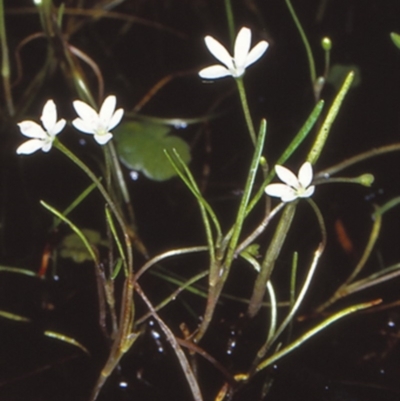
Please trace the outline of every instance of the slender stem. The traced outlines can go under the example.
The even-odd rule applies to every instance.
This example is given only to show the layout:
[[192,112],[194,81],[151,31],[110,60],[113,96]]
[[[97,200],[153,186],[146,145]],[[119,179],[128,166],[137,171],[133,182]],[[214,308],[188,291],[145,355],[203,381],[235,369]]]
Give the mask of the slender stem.
[[162,260],[172,257],[187,254],[198,252],[203,252],[208,250],[208,247],[204,246],[196,246],[194,247],[182,248],[168,251],[154,257],[143,265],[135,275],[135,281],[137,281],[149,268],[158,263]]
[[82,170],[84,171],[96,186],[113,212],[119,223],[121,228],[125,232],[127,232],[125,223],[114,201],[113,201],[101,182],[89,168],[77,157],[56,138],[54,142],[54,146],[62,152]]
[[266,121],[263,119],[260,127],[259,136],[257,142],[255,143],[256,147],[251,164],[248,176],[239,208],[233,229],[232,236],[230,240],[227,255],[224,262],[225,267],[228,269],[232,262],[235,252],[246,214],[246,210],[249,202],[251,193],[253,189],[255,179],[258,169],[266,135]]
[[120,313],[119,320],[119,330],[112,346],[109,356],[93,389],[90,400],[94,401],[97,397],[106,380],[115,368],[122,357],[129,349],[137,337],[132,331],[134,315],[133,291],[134,287],[133,268],[133,256],[132,247],[129,230],[118,208],[100,181],[88,167],[78,158],[55,138],[54,145],[79,167],[84,171],[97,187],[115,216],[120,226],[123,233],[125,242],[127,259],[125,268],[127,273],[122,292]]
[[4,95],[6,102],[7,110],[9,115],[12,116],[14,115],[14,108],[10,80],[10,67],[8,51],[7,37],[6,35],[5,20],[4,5],[3,0],[0,0],[0,33],[1,55],[2,60],[1,67],[1,72],[3,80],[4,91]]
[[243,83],[243,79],[244,78],[240,77],[235,80],[236,81],[244,114],[246,122],[252,142],[253,142],[254,146],[256,146],[256,134],[251,116],[251,114],[249,109],[245,88]]
[[400,263],[397,264],[371,275],[368,277],[357,281],[350,284],[345,288],[345,292],[342,293],[342,297],[346,296],[373,286],[377,285],[381,283],[392,279],[400,275]]
[[256,359],[258,363],[265,355],[268,350],[269,345],[272,339],[275,337],[277,320],[277,305],[275,293],[270,279],[267,283],[267,288],[271,305],[270,310],[270,325],[266,341],[262,347],[258,350]]
[[267,213],[263,220],[261,222],[253,232],[241,243],[240,243],[235,252],[235,256],[242,252],[245,249],[251,244],[255,241],[255,239],[263,233],[270,222],[276,215],[285,205],[282,201],[281,203],[276,206],[271,212]]
[[373,157],[379,156],[388,153],[396,151],[400,151],[400,143],[396,143],[387,145],[372,149],[368,151],[359,154],[345,160],[333,166],[319,172],[315,175],[315,179],[319,178],[328,177],[351,166],[355,164]]
[[381,216],[385,213],[387,212],[394,207],[400,204],[400,196],[398,196],[385,203],[385,204],[377,208],[378,209],[374,212],[373,217],[375,219],[378,217],[376,216]]
[[81,230],[70,220],[64,215],[60,212],[45,202],[44,201],[40,201],[40,203],[57,217],[65,223],[76,233],[83,243],[86,249],[89,253],[95,264],[98,265],[99,263],[98,255],[95,253],[89,241]]
[[[322,111],[324,105],[324,101],[320,100],[316,105],[307,120],[304,124],[286,149],[278,159],[276,163],[281,165],[285,163],[287,159],[291,156],[304,140],[308,135],[311,131],[315,124]],[[264,192],[266,185],[268,185],[273,178],[275,174],[275,169],[271,169],[268,175],[262,184],[259,189],[250,202],[246,211],[246,214],[250,213],[260,199],[266,193]]]
[[[180,286],[172,293],[157,305],[154,308],[155,311],[158,311],[169,304],[172,300],[173,302],[181,292],[187,289],[190,290],[193,290],[194,294],[198,292],[190,287],[195,283],[208,275],[208,269],[202,272],[191,278],[185,282],[175,279],[169,277],[167,280]],[[146,320],[152,315],[150,311],[143,316],[136,320],[135,325],[138,326]]]
[[340,319],[348,315],[363,309],[369,308],[378,304],[381,303],[381,300],[376,300],[365,303],[353,305],[338,312],[326,319],[310,330],[301,336],[296,340],[273,355],[269,357],[260,363],[257,367],[257,372],[261,371],[275,362],[288,354],[292,351],[297,348],[305,342],[316,334],[325,329],[330,325]]
[[[179,176],[193,194],[198,202],[204,226],[206,235],[210,259],[210,277],[216,274],[217,268],[215,248],[219,248],[222,235],[220,225],[216,216],[211,207],[203,197],[199,188],[190,171],[177,152],[174,149],[174,153],[179,163],[179,166],[168,152],[164,149],[164,153]],[[216,239],[214,242],[209,216],[214,224],[216,230],[217,232]]]
[[323,311],[339,299],[343,297],[347,292],[347,288],[351,283],[358,275],[362,269],[365,265],[368,259],[379,236],[381,225],[381,215],[377,215],[371,231],[367,245],[365,249],[361,258],[355,267],[353,271],[349,276],[340,286],[330,298],[320,306],[316,310],[316,312],[321,312]]
[[155,319],[167,338],[167,339],[174,351],[178,359],[188,383],[195,401],[202,401],[203,399],[200,389],[195,376],[185,354],[179,344],[176,338],[170,329],[158,315],[156,311],[151,303],[142,290],[138,283],[136,283],[135,286],[137,292],[141,297],[146,304],[150,311],[154,319]]
[[235,256],[235,252],[241,232],[244,220],[246,216],[246,210],[254,184],[255,178],[260,162],[261,154],[263,149],[266,132],[266,121],[262,120],[259,133],[256,144],[256,148],[254,153],[240,205],[233,229],[228,233],[223,242],[221,249],[225,250],[226,243],[228,243],[228,248],[222,266],[220,264],[221,259],[217,259],[215,266],[212,266],[213,274],[210,270],[209,287],[209,291],[206,308],[203,319],[195,336],[193,341],[198,342],[203,337],[212,319],[216,305],[220,296],[222,290],[230,271],[231,265]]
[[224,3],[227,20],[228,24],[228,28],[230,40],[232,45],[235,37],[235,31],[234,16],[232,8],[231,0],[224,0]]
[[312,87],[313,89],[316,79],[316,72],[315,63],[310,45],[306,35],[293,7],[290,0],[285,0],[290,13],[296,26],[298,30],[302,40],[305,47],[309,65],[310,76]]

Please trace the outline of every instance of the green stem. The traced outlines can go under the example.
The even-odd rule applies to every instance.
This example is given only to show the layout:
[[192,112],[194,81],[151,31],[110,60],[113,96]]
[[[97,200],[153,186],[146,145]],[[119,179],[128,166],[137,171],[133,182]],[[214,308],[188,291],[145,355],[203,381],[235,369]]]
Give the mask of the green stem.
[[[126,225],[114,201],[113,201],[101,182],[91,170],[77,157],[56,138],[54,142],[54,146],[61,151],[65,155],[82,170],[83,170],[96,186],[113,212],[120,226],[124,233],[127,233]],[[129,242],[130,245],[130,239]]]
[[314,178],[317,179],[327,177],[329,177],[334,174],[362,161],[364,161],[370,158],[382,155],[388,153],[396,151],[400,151],[400,143],[396,143],[387,145],[377,148],[372,149],[347,159],[337,164],[319,172]]
[[225,268],[229,269],[233,259],[246,214],[246,210],[249,202],[251,193],[253,189],[256,173],[257,173],[264,144],[266,133],[266,120],[262,120],[258,139],[256,143],[256,148],[253,157],[244,191],[241,201],[230,241],[227,255],[224,262]]
[[95,264],[98,265],[99,261],[98,257],[94,251],[89,241],[81,230],[70,220],[64,215],[60,212],[45,202],[44,201],[40,201],[41,205],[43,206],[51,212],[62,221],[68,225],[78,236],[80,238],[86,249],[89,253]]
[[323,330],[333,323],[342,318],[348,315],[363,309],[369,308],[378,304],[382,301],[381,300],[377,300],[361,304],[354,305],[344,309],[338,312],[326,319],[316,326],[301,336],[296,340],[276,353],[270,357],[261,362],[257,367],[257,372],[261,371],[286,355],[301,345],[316,334]]
[[238,89],[242,106],[244,115],[251,139],[255,147],[257,142],[256,138],[256,134],[250,112],[247,99],[245,88],[243,83],[243,79],[244,78],[240,77],[235,79]]
[[1,67],[1,72],[3,80],[4,92],[4,97],[6,101],[7,110],[9,115],[12,116],[14,115],[14,108],[10,80],[10,65],[9,60],[7,40],[5,24],[5,17],[3,0],[0,0],[0,31],[1,55],[2,60]]
[[[283,165],[286,161],[295,151],[301,144],[310,133],[322,111],[324,105],[324,101],[320,100],[314,108],[307,120],[296,135],[295,137],[287,147],[286,149],[278,159],[275,165],[278,164]],[[248,215],[265,193],[265,188],[270,182],[273,178],[275,174],[275,169],[271,169],[267,177],[262,184],[259,189],[250,202],[246,212]]]
[[306,52],[308,60],[309,65],[310,77],[313,90],[314,89],[314,85],[316,81],[316,72],[315,63],[312,52],[309,42],[300,22],[292,5],[290,0],[285,0],[287,6],[295,24],[298,30],[304,45]]
[[381,215],[377,215],[371,231],[367,245],[359,261],[352,272],[349,276],[340,286],[330,298],[316,309],[316,312],[319,313],[327,309],[327,308],[347,294],[347,288],[352,282],[359,274],[367,262],[379,236],[381,225]]
[[266,121],[262,120],[255,150],[248,175],[247,180],[233,229],[231,229],[225,238],[221,247],[221,253],[225,250],[226,244],[228,244],[228,249],[222,266],[220,266],[220,259],[217,260],[215,266],[211,266],[215,273],[210,272],[209,285],[209,291],[206,308],[203,319],[193,341],[198,342],[203,337],[212,319],[214,312],[217,303],[224,285],[229,274],[230,268],[234,258],[235,252],[241,232],[244,220],[246,216],[246,210],[254,184],[256,174],[259,166],[265,138],[266,134]]
[[231,0],[224,0],[225,11],[226,13],[228,24],[228,28],[230,40],[232,44],[233,44],[235,37],[235,31],[234,16],[232,8]]

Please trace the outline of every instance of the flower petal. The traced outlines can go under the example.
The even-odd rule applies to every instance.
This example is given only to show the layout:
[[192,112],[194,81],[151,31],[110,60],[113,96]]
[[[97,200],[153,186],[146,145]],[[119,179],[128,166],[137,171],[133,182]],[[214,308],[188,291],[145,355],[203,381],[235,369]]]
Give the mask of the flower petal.
[[224,66],[217,64],[219,65],[214,65],[207,67],[203,69],[199,72],[199,76],[204,79],[215,79],[224,77],[232,75],[231,71],[230,71],[226,68]]
[[100,135],[96,134],[95,133],[94,138],[98,144],[103,145],[107,143],[113,136],[111,133],[105,133],[107,134],[102,134]]
[[77,118],[72,121],[73,126],[78,130],[84,133],[90,134],[94,134],[93,123],[92,125],[89,121],[81,119],[82,118]]
[[229,70],[234,69],[234,65],[233,62],[232,57],[223,45],[222,45],[216,40],[214,38],[210,36],[206,36],[204,40],[206,45],[208,49],[214,57],[227,67]]
[[49,134],[53,135],[54,136],[61,132],[65,126],[66,124],[66,120],[64,119],[60,119],[55,125],[51,133],[50,131]]
[[307,188],[303,193],[299,195],[299,197],[304,198],[306,198],[312,196],[314,192],[315,188],[315,186],[311,186]]
[[49,152],[52,147],[53,141],[54,140],[50,140],[48,141],[43,143],[42,147],[42,151],[45,152]]
[[99,113],[99,118],[104,127],[108,127],[110,121],[114,113],[116,105],[116,97],[112,95],[110,95],[104,100]]
[[294,188],[298,189],[300,185],[299,186],[299,181],[297,177],[288,169],[282,166],[279,165],[275,165],[275,170],[277,174],[281,181],[282,181],[286,184]]
[[32,139],[23,143],[17,148],[16,153],[19,154],[31,154],[35,152],[43,147],[44,143],[42,140],[38,139]]
[[286,193],[288,188],[291,188],[287,186],[287,185],[279,183],[274,183],[276,184],[270,184],[266,186],[265,191],[269,196],[278,197],[280,197]]
[[306,162],[300,167],[298,175],[298,179],[302,187],[306,188],[311,184],[313,177],[313,171],[311,163],[307,162]]
[[27,120],[19,123],[18,124],[19,127],[22,134],[27,137],[32,138],[43,139],[47,138],[47,134],[46,133],[40,125],[33,121]]
[[251,43],[251,31],[249,28],[243,27],[239,32],[235,41],[234,53],[234,57],[235,67],[238,69],[244,68],[249,52]]
[[56,107],[54,101],[50,99],[46,103],[43,108],[41,119],[42,123],[45,128],[47,132],[51,133],[53,130],[56,124],[57,120],[57,112]]
[[281,200],[283,202],[289,202],[293,201],[299,197],[297,193],[293,188],[287,187],[287,191],[283,194],[282,193]]
[[125,111],[121,108],[114,113],[111,119],[108,124],[108,129],[111,130],[117,125],[119,124],[123,116],[124,112]]
[[292,188],[287,185],[278,183],[279,184],[272,184],[268,185],[265,189],[265,192],[270,196],[279,197],[284,202],[289,202],[294,200],[298,197],[296,191]]
[[77,100],[73,102],[73,106],[76,112],[81,119],[91,124],[93,124],[98,121],[98,113],[91,107],[85,103],[79,100]]
[[251,50],[247,57],[245,61],[244,68],[246,68],[252,64],[260,58],[265,52],[268,48],[269,47],[269,43],[265,41],[261,41]]

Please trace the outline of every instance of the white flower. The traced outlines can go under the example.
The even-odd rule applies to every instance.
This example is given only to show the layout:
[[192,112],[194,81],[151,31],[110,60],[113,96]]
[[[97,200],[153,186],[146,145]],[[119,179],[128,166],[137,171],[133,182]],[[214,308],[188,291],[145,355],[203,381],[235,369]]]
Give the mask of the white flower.
[[254,48],[250,50],[251,40],[251,32],[249,28],[243,27],[238,34],[234,46],[234,57],[232,57],[226,49],[216,40],[210,36],[205,36],[205,42],[208,49],[216,59],[218,59],[223,65],[219,64],[210,66],[201,70],[199,73],[200,77],[206,79],[214,79],[229,76],[236,78],[240,77],[245,73],[245,69],[259,59],[267,49],[269,45],[267,41],[260,41]]
[[313,178],[312,164],[306,161],[300,168],[297,178],[290,170],[282,166],[278,165],[275,166],[275,170],[278,176],[285,184],[271,184],[266,186],[265,191],[269,196],[280,197],[282,202],[290,202],[298,198],[303,198],[310,197],[314,192],[316,186],[310,186]]
[[32,138],[21,145],[16,150],[17,154],[31,154],[40,149],[44,152],[48,152],[51,148],[56,135],[62,131],[66,123],[64,119],[57,121],[57,112],[55,104],[53,100],[48,100],[43,109],[41,118],[42,124],[45,130],[38,124],[34,121],[28,120],[18,123],[21,133],[27,137]]
[[101,145],[106,144],[113,136],[110,131],[121,121],[124,111],[122,108],[115,111],[116,103],[116,96],[108,96],[104,101],[98,114],[91,106],[79,100],[73,101],[73,106],[79,117],[72,121],[75,128],[84,133],[93,134],[96,141]]

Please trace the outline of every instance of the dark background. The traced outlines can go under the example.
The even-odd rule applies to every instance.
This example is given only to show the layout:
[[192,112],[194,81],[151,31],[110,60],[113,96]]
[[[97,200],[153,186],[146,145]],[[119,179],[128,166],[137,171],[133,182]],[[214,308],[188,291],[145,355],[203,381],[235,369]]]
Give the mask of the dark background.
[[[160,24],[163,28],[124,21],[119,17],[94,20],[81,16],[83,24],[68,40],[96,60],[105,78],[106,94],[115,93],[123,109],[130,111],[157,81],[169,74],[180,74],[154,96],[141,112],[149,116],[188,118],[217,115],[205,123],[175,131],[192,146],[192,170],[226,229],[232,222],[252,150],[232,79],[204,83],[196,76],[199,69],[215,62],[201,39],[208,33],[228,46],[227,25],[222,1],[191,0],[126,0],[111,11]],[[86,400],[107,354],[107,344],[98,327],[96,291],[91,263],[76,265],[60,260],[56,272],[44,281],[0,272],[0,309],[32,318],[29,324],[0,319],[0,400]],[[316,170],[321,170],[354,154],[399,141],[399,78],[400,52],[390,40],[390,32],[400,32],[400,2],[393,0],[293,0],[293,4],[308,36],[316,61],[318,75],[324,68],[320,39],[329,35],[333,44],[331,63],[358,66],[360,83],[348,94]],[[38,205],[41,198],[62,209],[88,184],[83,175],[56,151],[22,158],[15,155],[15,149],[23,139],[15,123],[27,118],[37,119],[47,98],[54,98],[63,117],[72,119],[71,101],[77,97],[60,71],[51,74],[33,96],[28,112],[21,114],[24,90],[41,67],[47,41],[38,38],[23,49],[24,76],[13,89],[18,114],[12,118],[2,113],[1,186],[1,264],[38,270],[44,245],[57,241],[49,231],[51,216]],[[269,374],[275,380],[267,400],[393,400],[399,398],[399,307],[393,307],[378,313],[364,313],[335,324],[274,366]],[[249,26],[253,33],[253,44],[264,38],[271,46],[261,60],[248,69],[245,80],[250,105],[256,125],[261,117],[268,120],[266,154],[272,165],[308,116],[314,104],[304,48],[284,1],[242,1],[232,1],[237,27]],[[318,203],[327,222],[329,245],[302,313],[307,314],[328,296],[349,273],[364,249],[372,223],[373,204],[382,204],[400,194],[399,157],[396,152],[360,163],[343,173],[352,177],[368,171],[376,176],[372,188],[335,184],[318,187],[314,199]],[[179,179],[157,184],[142,176],[130,185],[140,235],[153,255],[172,247],[195,245],[205,240],[196,204]],[[99,400],[190,400],[187,385],[167,341],[157,344],[151,332],[159,329],[148,324],[142,327],[144,333],[106,385]],[[245,370],[264,336],[265,313],[238,333],[238,315],[246,309],[234,303],[223,304],[212,329],[201,345],[235,373]],[[25,37],[42,29],[29,1],[6,1],[6,26],[12,63],[14,50]],[[399,262],[399,217],[396,209],[385,215],[381,237],[366,268],[368,272]],[[317,228],[306,207],[302,207],[287,246],[304,252],[304,261],[319,239]],[[104,231],[102,202],[94,194],[73,217],[77,225]],[[398,301],[398,279],[345,300],[340,306],[381,297],[387,304]],[[200,362],[200,378],[205,400],[214,398],[223,381],[209,364]],[[238,266],[226,290],[248,298],[255,275],[242,273],[247,267]],[[162,315],[176,334],[181,321],[197,324],[180,303],[167,308]],[[70,129],[60,137],[81,156],[97,152],[92,141],[80,142],[81,136]],[[149,277],[142,283],[154,303],[173,290],[161,280]],[[78,348],[44,337],[43,330],[53,330],[75,338],[87,347],[92,355],[84,355]],[[250,385],[236,395],[235,400],[258,400],[265,373],[261,373]],[[333,226],[340,219],[355,247],[349,255],[342,249]],[[203,266],[202,259],[187,260],[183,267],[176,261],[167,266],[184,275],[189,265],[193,273]],[[313,138],[309,139],[287,165],[295,171],[303,161]],[[204,302],[186,294],[183,298],[201,315]],[[328,108],[336,90],[328,84],[322,93]],[[277,265],[284,271],[290,265],[291,253],[281,255]],[[295,333],[301,334],[315,322],[297,323]],[[238,346],[228,355],[226,346],[234,338]],[[96,81],[89,70],[85,70],[96,92]],[[287,284],[285,272],[275,278]],[[96,6],[95,1],[85,3],[85,10]],[[277,294],[286,300],[285,286]],[[76,8],[76,2],[68,1],[65,7]],[[146,310],[139,304],[138,315]]]

